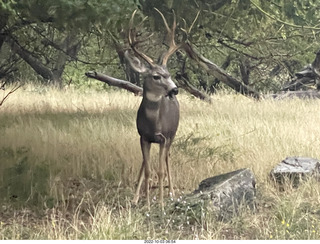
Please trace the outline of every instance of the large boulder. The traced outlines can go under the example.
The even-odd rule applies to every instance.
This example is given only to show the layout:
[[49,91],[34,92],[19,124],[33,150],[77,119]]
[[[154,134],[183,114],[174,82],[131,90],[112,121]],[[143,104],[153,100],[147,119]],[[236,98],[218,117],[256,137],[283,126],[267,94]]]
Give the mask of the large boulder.
[[256,185],[255,177],[250,169],[242,169],[209,178],[202,181],[197,189],[192,193],[183,197],[180,201],[175,204],[176,211],[182,211],[190,215],[195,218],[200,218],[206,215],[210,214],[214,216],[219,220],[227,220],[236,215],[242,206],[253,208],[256,191],[255,185]]

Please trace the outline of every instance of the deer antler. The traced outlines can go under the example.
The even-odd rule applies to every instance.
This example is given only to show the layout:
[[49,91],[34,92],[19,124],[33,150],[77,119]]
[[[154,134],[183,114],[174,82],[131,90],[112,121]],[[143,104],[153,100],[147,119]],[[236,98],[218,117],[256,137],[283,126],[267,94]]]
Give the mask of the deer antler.
[[178,50],[181,46],[181,44],[177,45],[175,42],[174,37],[175,37],[176,21],[176,17],[174,12],[173,10],[174,19],[172,27],[172,29],[170,29],[166,20],[163,14],[156,8],[155,9],[161,16],[164,22],[164,24],[167,30],[168,34],[169,43],[169,47],[168,51],[164,54],[162,61],[162,65],[166,65],[168,60],[170,56]]
[[[130,20],[129,25],[128,41],[130,46],[135,53],[140,57],[146,61],[149,65],[154,66],[154,61],[149,57],[145,54],[139,51],[136,47],[137,44],[143,41],[137,41],[135,38],[135,34],[133,31],[133,23],[134,17],[137,11],[138,10],[135,10],[132,15]],[[146,39],[150,38],[153,34],[152,34]]]

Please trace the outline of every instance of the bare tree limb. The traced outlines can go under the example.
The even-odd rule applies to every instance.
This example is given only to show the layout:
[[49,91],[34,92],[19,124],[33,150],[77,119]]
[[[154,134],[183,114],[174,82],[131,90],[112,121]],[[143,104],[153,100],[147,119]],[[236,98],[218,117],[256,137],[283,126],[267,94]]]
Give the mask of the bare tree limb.
[[85,75],[90,78],[96,79],[106,83],[111,86],[113,86],[125,89],[137,95],[141,96],[143,92],[143,88],[140,87],[135,85],[134,84],[127,81],[115,78],[112,77],[95,71],[88,71],[90,72],[86,72]]
[[320,30],[320,28],[316,26],[305,26],[297,25],[284,21],[269,13],[262,9],[254,0],[250,0],[251,4],[252,4],[261,12],[268,17],[276,21],[288,26],[296,28],[316,30]]
[[215,64],[201,55],[201,54],[197,52],[193,46],[188,42],[186,42],[183,46],[183,48],[190,58],[194,60],[198,63],[210,74],[217,78],[222,82],[241,94],[248,96],[248,95],[257,99],[261,99],[259,93],[255,91],[251,88],[246,85],[242,82],[233,77],[227,73]]
[[[20,83],[19,85],[15,85],[3,98],[4,99],[0,100],[0,106],[2,106],[5,100],[8,99],[9,96],[22,86]],[[5,90],[4,87],[5,83],[1,85],[1,89]]]
[[190,84],[190,80],[187,72],[186,71],[186,66],[187,56],[182,54],[181,52],[177,52],[177,57],[179,61],[182,65],[181,66],[181,70],[177,72],[175,78],[179,85],[179,87],[181,87],[188,92],[201,100],[211,103],[211,99],[209,95],[204,92],[201,91],[192,85]]
[[15,39],[11,38],[9,40],[8,38],[8,43],[12,46],[12,50],[16,53],[27,63],[39,74],[45,79],[49,80],[52,79],[53,74],[51,73],[53,72],[42,63],[38,60],[28,51],[23,48]]
[[178,72],[179,73],[176,73],[175,79],[177,80],[180,86],[191,94],[198,98],[207,102],[211,103],[211,99],[206,93],[202,92],[193,86],[189,83],[189,79],[187,75],[187,73],[182,74]]

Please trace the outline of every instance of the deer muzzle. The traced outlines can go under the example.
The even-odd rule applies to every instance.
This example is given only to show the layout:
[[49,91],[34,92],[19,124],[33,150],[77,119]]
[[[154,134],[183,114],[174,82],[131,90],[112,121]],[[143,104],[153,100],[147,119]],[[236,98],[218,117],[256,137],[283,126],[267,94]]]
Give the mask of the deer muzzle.
[[178,88],[176,87],[172,89],[168,92],[168,96],[171,97],[174,95],[177,95],[178,93]]
[[174,82],[172,81],[171,76],[167,81],[167,96],[172,97],[173,95],[177,95],[178,93],[178,89]]

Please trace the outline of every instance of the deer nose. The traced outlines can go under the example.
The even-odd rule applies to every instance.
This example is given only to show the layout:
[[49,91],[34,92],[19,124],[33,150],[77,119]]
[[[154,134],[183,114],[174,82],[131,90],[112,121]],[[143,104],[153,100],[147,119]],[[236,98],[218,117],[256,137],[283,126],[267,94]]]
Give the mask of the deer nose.
[[172,89],[171,89],[168,94],[171,98],[172,95],[177,95],[178,93],[178,88],[176,87]]

